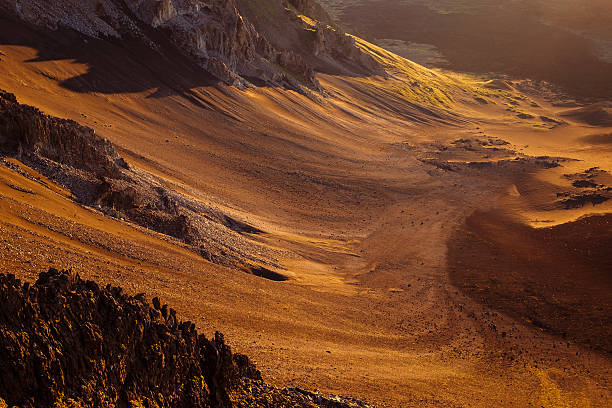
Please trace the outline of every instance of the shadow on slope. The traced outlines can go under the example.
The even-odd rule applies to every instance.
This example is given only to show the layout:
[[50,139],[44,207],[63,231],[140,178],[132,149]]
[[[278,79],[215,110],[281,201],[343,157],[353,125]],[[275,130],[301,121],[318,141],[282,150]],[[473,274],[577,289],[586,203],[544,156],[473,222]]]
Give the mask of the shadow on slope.
[[612,292],[612,215],[595,216],[549,228],[535,229],[516,222],[500,214],[477,212],[468,218],[463,227],[456,231],[448,245],[448,266],[453,284],[477,301],[558,336],[579,342],[607,353],[612,353],[612,304],[610,296]]
[[560,115],[574,121],[587,124],[592,126],[605,127],[612,127],[612,102],[600,102],[586,106],[562,112]]
[[195,95],[191,90],[198,87],[215,86],[221,82],[186,57],[160,32],[150,29],[148,34],[155,39],[159,49],[154,50],[136,38],[110,39],[94,39],[71,30],[63,29],[53,31],[32,26],[5,16],[0,16],[0,45],[11,45],[28,47],[37,50],[38,54],[37,58],[27,62],[70,60],[87,66],[87,73],[59,81],[61,86],[73,92],[85,93],[115,94],[154,91],[149,97],[161,97],[171,95],[180,95],[205,109],[216,110],[215,107]]

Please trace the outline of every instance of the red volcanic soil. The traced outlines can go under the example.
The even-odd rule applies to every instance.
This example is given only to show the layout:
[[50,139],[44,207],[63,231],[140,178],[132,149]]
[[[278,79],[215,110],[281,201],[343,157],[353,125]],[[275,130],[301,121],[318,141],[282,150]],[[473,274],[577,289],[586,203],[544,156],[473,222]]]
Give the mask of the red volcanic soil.
[[[519,191],[534,184],[533,200],[554,207],[558,186],[534,182],[539,176],[572,186],[554,171],[572,165],[577,173],[598,165],[610,172],[609,156],[599,148],[586,151],[579,138],[598,132],[575,123],[556,123],[557,109],[538,95],[516,94],[514,82],[501,92],[459,75],[449,76],[407,64],[388,78],[318,75],[327,94],[310,98],[285,89],[262,87],[242,91],[219,83],[199,71],[168,44],[163,59],[136,44],[85,39],[69,32],[36,30],[2,21],[0,28],[0,84],[24,103],[35,105],[45,113],[78,121],[109,140],[133,171],[157,178],[160,188],[178,192],[212,210],[196,214],[209,222],[217,212],[250,226],[207,237],[229,251],[249,251],[276,266],[274,275],[258,264],[250,271],[208,261],[183,242],[75,202],[73,195],[54,180],[24,165],[18,158],[6,158],[0,167],[0,269],[31,281],[38,271],[72,266],[82,277],[124,287],[126,291],[160,297],[205,333],[224,331],[234,351],[250,355],[271,385],[294,386],[357,397],[382,407],[605,406],[610,399],[609,316],[609,217],[593,218],[545,230],[534,230],[489,213],[513,185],[521,205],[530,206],[531,196],[520,197]],[[609,202],[570,210],[586,214],[610,211]],[[549,149],[583,161],[538,156]]]
[[607,353],[612,353],[612,317],[609,313],[612,307],[612,232],[612,215],[594,216],[554,227],[537,229],[523,225],[497,212],[476,212],[469,217],[462,228],[458,229],[449,243],[448,261],[451,279],[454,284],[475,300],[526,323],[534,325],[563,339],[579,342]]
[[568,118],[575,121],[593,126],[604,127],[612,127],[612,102],[601,102],[567,111],[561,113],[561,116]]

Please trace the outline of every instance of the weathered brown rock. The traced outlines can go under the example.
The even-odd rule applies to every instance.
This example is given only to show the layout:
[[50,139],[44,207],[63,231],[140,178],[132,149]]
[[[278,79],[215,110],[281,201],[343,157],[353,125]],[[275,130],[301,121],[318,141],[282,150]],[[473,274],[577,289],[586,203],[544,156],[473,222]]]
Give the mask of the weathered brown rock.
[[136,401],[158,404],[162,406],[191,407],[222,406],[228,399],[227,392],[234,382],[239,381],[238,373],[249,373],[258,380],[258,372],[237,366],[237,363],[249,365],[248,359],[240,358],[234,362],[234,357],[219,333],[211,341],[200,335],[187,323],[176,324],[164,318],[154,309],[150,309],[143,297],[128,297],[117,287],[100,288],[94,282],[81,280],[77,274],[52,270],[42,274],[33,286],[23,285],[12,277],[0,275],[1,328],[0,333],[0,395],[8,404],[24,407],[45,407],[71,399],[87,406],[127,406]]
[[44,114],[34,107],[19,104],[13,95],[0,90],[0,151],[4,153],[19,156],[17,157],[38,155],[62,164],[86,171],[100,177],[117,177],[123,169],[127,168],[127,164],[117,154],[109,141],[96,135],[92,129],[80,125],[74,121],[55,118]]
[[265,407],[367,407],[365,403],[337,398],[331,400],[319,395],[296,389],[283,391],[264,384],[259,372],[246,356],[233,353],[219,332],[211,340],[196,332],[194,323],[177,321],[175,312],[154,298],[154,309],[145,301],[144,295],[128,296],[119,287],[101,287],[93,281],[84,281],[76,273],[51,269],[41,274],[35,284],[22,283],[12,275],[0,274],[0,406],[18,406],[22,408],[67,406],[108,407],[183,407],[187,408],[256,406]]
[[242,235],[261,233],[258,229],[233,218],[218,210],[165,187],[155,176],[136,168],[130,168],[117,153],[110,142],[97,136],[92,129],[81,126],[77,122],[46,116],[33,107],[19,104],[13,95],[0,90],[0,156],[16,157],[25,164],[68,189],[79,203],[95,208],[110,216],[123,220],[129,220],[148,229],[173,237],[187,244],[192,250],[211,262],[236,267],[252,274],[252,264],[270,264],[262,257],[253,254],[267,254],[271,260],[275,257],[267,249]]
[[146,28],[156,29],[168,36],[181,52],[189,56],[205,69],[228,84],[242,87],[250,85],[248,77],[298,89],[302,86],[317,88],[318,84],[313,75],[303,75],[311,68],[302,60],[298,66],[294,64],[296,77],[302,79],[301,83],[284,74],[283,68],[276,65],[278,51],[274,49],[266,38],[259,33],[250,22],[239,13],[235,0],[216,0],[212,1],[190,0],[100,0],[96,1],[82,0],[60,0],[43,4],[36,0],[23,0],[17,3],[9,0],[0,0],[0,9],[31,24],[51,29],[68,28],[96,38],[113,37],[120,38],[127,37],[140,39],[154,49],[158,48],[154,39],[149,38]]

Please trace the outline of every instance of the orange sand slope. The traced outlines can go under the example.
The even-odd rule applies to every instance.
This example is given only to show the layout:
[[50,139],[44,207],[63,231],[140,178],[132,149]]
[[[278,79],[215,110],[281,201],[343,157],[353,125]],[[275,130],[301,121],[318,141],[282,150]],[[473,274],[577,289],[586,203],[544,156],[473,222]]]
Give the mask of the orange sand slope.
[[[568,108],[554,95],[526,82],[507,83],[427,70],[364,42],[358,44],[386,65],[389,78],[318,75],[326,94],[312,99],[290,91],[263,87],[241,91],[202,78],[186,61],[151,61],[144,50],[66,36],[58,46],[51,37],[5,24],[1,37],[0,88],[15,93],[21,102],[37,106],[46,113],[76,120],[109,139],[132,166],[156,175],[169,185],[263,231],[243,236],[285,255],[275,261],[289,281],[277,282],[205,261],[178,241],[76,204],[66,191],[12,159],[0,169],[0,262],[2,269],[26,278],[47,267],[75,267],[82,275],[162,298],[205,331],[223,330],[236,350],[251,355],[269,381],[285,387],[294,384],[369,400],[380,406],[483,407],[497,406],[604,407],[611,398],[610,256],[610,201],[592,202],[593,193],[607,199],[612,181],[612,146],[604,136],[612,132],[609,122],[589,118],[607,111],[605,106]],[[579,187],[589,180],[597,187]]]

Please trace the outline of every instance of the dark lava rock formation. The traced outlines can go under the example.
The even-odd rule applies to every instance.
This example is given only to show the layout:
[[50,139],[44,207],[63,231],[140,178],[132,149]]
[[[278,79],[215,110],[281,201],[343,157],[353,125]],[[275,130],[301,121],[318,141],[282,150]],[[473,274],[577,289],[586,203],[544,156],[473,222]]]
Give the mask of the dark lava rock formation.
[[0,152],[12,155],[34,157],[34,156],[45,157],[58,163],[89,172],[100,177],[116,177],[128,166],[115,151],[110,142],[96,135],[92,129],[80,125],[74,121],[55,118],[43,114],[36,108],[26,105],[19,104],[15,96],[0,90]]
[[337,408],[368,407],[366,403],[335,397],[327,397],[298,389],[279,389],[266,385],[259,372],[246,356],[232,352],[219,332],[211,340],[196,331],[194,323],[179,321],[174,310],[154,299],[151,308],[142,294],[128,297],[119,287],[101,287],[93,281],[84,281],[76,273],[51,269],[41,274],[35,284],[22,283],[12,275],[0,274],[0,406],[39,407],[264,407],[333,407]]
[[[90,128],[82,126],[73,121],[51,117],[30,106],[19,104],[14,95],[0,90],[0,157],[14,157],[69,190],[76,201],[118,219],[128,220],[151,230],[177,239],[211,262],[238,268],[253,274],[253,265],[263,265],[274,268],[267,259],[275,259],[268,249],[249,239],[249,235],[261,233],[262,231],[201,202],[167,188],[163,181],[146,172],[129,166],[120,156],[109,141],[99,136]],[[13,170],[20,171],[19,167],[4,161],[5,165],[12,166]],[[23,171],[22,176],[33,178],[31,174]]]

